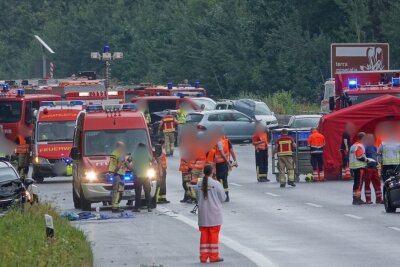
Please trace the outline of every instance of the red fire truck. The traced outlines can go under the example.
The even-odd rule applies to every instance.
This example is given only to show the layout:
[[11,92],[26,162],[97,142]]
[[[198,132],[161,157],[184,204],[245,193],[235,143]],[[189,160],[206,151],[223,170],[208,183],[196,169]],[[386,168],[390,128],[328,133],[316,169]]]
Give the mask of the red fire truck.
[[34,120],[34,111],[39,109],[41,101],[57,101],[61,100],[61,97],[57,95],[43,94],[39,94],[25,95],[23,89],[19,89],[6,92],[0,93],[0,132],[4,133],[6,138],[14,142],[19,133],[25,136],[30,136],[32,131]]
[[[139,143],[145,144],[152,156],[152,150],[149,133],[143,113],[136,111],[136,105],[132,104],[124,104],[122,105],[98,105],[88,106],[85,111],[81,112],[78,117],[71,153],[73,160],[73,187],[72,191],[74,206],[83,210],[90,210],[91,203],[100,202],[106,203],[111,201],[111,196],[113,176],[108,171],[110,156],[115,147],[117,141],[124,142],[128,153],[134,153]],[[135,195],[134,184],[135,177],[132,172],[127,171],[124,177],[125,185],[125,190],[123,194],[123,199],[130,200],[134,200]],[[153,205],[156,205],[156,189],[155,170],[150,165],[147,173],[152,185],[151,194],[153,198]]]
[[325,84],[325,89],[324,98],[321,102],[321,110],[324,114],[332,111],[339,110],[346,107],[357,104],[376,97],[388,94],[391,95],[400,96],[400,70],[382,70],[380,71],[368,71],[362,72],[358,71],[350,72],[343,72],[336,74],[334,79],[328,80]]
[[32,162],[33,168],[32,178],[41,183],[45,177],[52,177],[65,175],[72,176],[72,161],[69,156],[72,145],[73,135],[78,114],[83,110],[83,101],[46,101],[41,103],[41,106],[37,112],[35,125],[32,137],[33,151],[33,158]]

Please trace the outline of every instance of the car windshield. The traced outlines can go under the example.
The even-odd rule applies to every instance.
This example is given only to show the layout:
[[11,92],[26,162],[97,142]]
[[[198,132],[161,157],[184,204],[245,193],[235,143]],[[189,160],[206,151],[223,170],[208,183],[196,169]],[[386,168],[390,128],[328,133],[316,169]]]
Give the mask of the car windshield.
[[84,152],[85,156],[96,156],[94,155],[106,156],[110,155],[115,147],[116,141],[121,141],[125,143],[127,152],[133,153],[139,143],[143,143],[149,148],[147,133],[144,129],[119,129],[117,130],[110,130],[88,131],[85,132],[84,148]]
[[319,117],[310,117],[306,118],[299,118],[295,119],[292,126],[290,127],[295,128],[308,128],[317,127],[320,119]]
[[68,141],[72,142],[75,126],[76,121],[53,121],[49,122],[39,122],[37,128],[37,142],[49,142]]
[[0,168],[0,182],[8,181],[13,180],[17,180],[19,179],[17,175],[13,170],[12,168]]
[[0,108],[0,123],[14,123],[20,121],[22,112],[22,102],[20,101],[1,101]]
[[198,123],[202,120],[203,116],[202,114],[189,114],[186,118],[186,123]]
[[216,101],[215,103],[212,99],[202,98],[192,98],[192,101],[200,108],[203,103],[205,106],[205,110],[214,110],[216,106]]
[[272,115],[272,113],[268,106],[265,103],[257,102],[255,106],[255,114],[253,115]]

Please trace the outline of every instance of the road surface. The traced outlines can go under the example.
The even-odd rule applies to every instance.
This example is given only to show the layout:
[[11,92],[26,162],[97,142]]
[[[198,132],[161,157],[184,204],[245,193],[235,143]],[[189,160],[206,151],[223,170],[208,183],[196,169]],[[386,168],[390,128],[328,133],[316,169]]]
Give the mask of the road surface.
[[[335,181],[323,183],[310,183],[300,182],[296,188],[280,188],[274,177],[270,183],[257,183],[255,178],[254,151],[251,145],[234,145],[238,158],[239,168],[233,170],[230,177],[231,202],[224,204],[224,221],[221,238],[221,255],[226,261],[215,265],[222,266],[319,266],[366,267],[399,266],[400,214],[386,214],[382,205],[352,206],[352,181]],[[198,261],[199,239],[196,216],[190,213],[193,205],[178,203],[184,194],[181,185],[181,176],[178,170],[179,158],[176,154],[173,158],[168,158],[168,197],[172,204],[161,205],[152,213],[143,212],[130,219],[120,219],[97,221],[81,221],[72,223],[84,231],[93,245],[96,266],[204,266]],[[52,202],[62,211],[73,210],[70,178],[45,179],[45,183],[40,185],[41,197]],[[111,211],[100,211],[107,214]]]

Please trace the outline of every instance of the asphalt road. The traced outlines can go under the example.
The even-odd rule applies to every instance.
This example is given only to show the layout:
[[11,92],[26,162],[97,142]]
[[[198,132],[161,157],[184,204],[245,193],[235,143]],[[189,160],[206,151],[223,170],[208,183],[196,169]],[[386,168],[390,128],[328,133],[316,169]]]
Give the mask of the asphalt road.
[[[279,184],[275,182],[261,184],[256,182],[254,162],[254,151],[251,145],[240,146],[236,145],[235,149],[238,156],[239,168],[233,170],[230,177],[231,202],[224,204],[224,222],[221,238],[221,256],[225,258],[225,262],[215,265],[228,266],[352,266],[374,267],[379,266],[399,266],[400,214],[386,214],[382,205],[352,206],[352,182],[336,181],[321,183],[310,183],[300,182],[296,188],[279,188]],[[168,158],[168,197],[172,204],[161,205],[152,213],[143,212],[130,219],[120,219],[97,221],[81,221],[72,223],[86,232],[93,245],[96,266],[204,266],[198,262],[199,234],[197,227],[197,217],[190,213],[192,205],[178,203],[184,194],[181,185],[181,174],[177,171],[179,162],[177,154],[174,158]],[[46,199],[57,205],[61,211],[73,210],[70,178],[47,179],[40,186],[42,199]]]

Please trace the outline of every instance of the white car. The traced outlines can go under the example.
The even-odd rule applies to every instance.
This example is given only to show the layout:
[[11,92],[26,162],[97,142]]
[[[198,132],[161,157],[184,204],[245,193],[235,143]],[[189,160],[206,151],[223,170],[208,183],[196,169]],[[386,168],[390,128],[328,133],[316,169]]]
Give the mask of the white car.
[[254,119],[263,123],[269,129],[278,127],[278,121],[275,115],[265,103],[259,100],[245,99],[239,100],[230,100],[217,103],[215,110],[220,110],[233,109],[241,112]]

